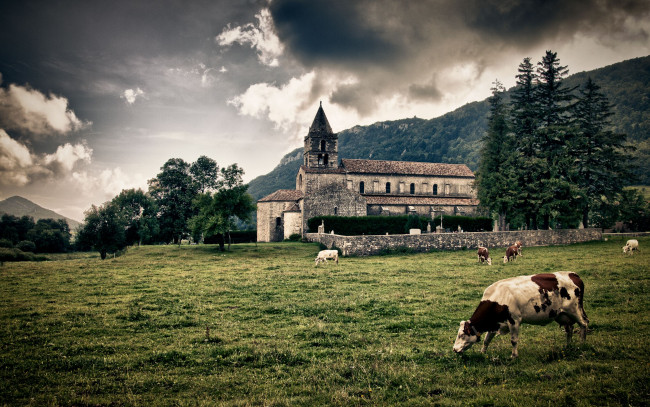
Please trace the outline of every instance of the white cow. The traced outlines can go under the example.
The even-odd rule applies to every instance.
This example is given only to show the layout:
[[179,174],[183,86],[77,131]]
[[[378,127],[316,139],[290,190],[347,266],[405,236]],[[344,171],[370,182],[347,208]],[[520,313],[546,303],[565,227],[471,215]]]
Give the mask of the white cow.
[[491,285],[485,290],[481,301],[469,320],[460,322],[460,326],[453,350],[460,354],[479,341],[481,333],[486,333],[481,352],[485,352],[490,342],[497,333],[502,334],[511,332],[512,358],[519,356],[517,348],[520,324],[525,323],[543,325],[555,321],[564,327],[568,345],[571,340],[574,322],[580,325],[580,334],[582,341],[586,339],[588,320],[583,308],[584,284],[577,274],[570,272],[557,272],[509,278],[498,281]]
[[333,259],[338,265],[338,250],[324,250],[320,251],[315,259],[315,266],[316,266],[321,262],[326,263],[328,258],[329,259]]
[[634,239],[631,239],[626,242],[626,244],[623,248],[623,252],[625,253],[629,252],[630,255],[632,255],[634,250],[639,251],[639,245],[638,240]]

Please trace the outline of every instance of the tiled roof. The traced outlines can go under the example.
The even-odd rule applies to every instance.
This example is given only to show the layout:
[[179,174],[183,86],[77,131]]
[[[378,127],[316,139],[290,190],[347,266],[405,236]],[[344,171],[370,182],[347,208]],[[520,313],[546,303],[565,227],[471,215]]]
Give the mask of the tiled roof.
[[479,200],[473,198],[453,197],[447,197],[416,195],[363,195],[368,205],[420,205],[443,206],[448,206],[452,205],[457,206],[476,206],[479,204]]
[[435,176],[474,177],[473,173],[465,164],[449,164],[439,163],[417,162],[392,161],[353,159],[342,159],[342,167],[349,173],[382,174],[416,175]]
[[278,190],[273,193],[264,197],[257,201],[259,202],[282,201],[297,201],[303,197],[302,191],[298,190]]

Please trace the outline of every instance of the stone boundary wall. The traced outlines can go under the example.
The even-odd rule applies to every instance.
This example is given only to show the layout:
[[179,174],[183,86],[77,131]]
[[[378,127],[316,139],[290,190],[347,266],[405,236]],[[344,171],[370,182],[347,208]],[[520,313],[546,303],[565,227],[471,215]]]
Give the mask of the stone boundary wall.
[[[359,256],[373,255],[378,254],[387,249],[410,248],[417,252],[425,252],[435,250],[456,250],[464,248],[473,249],[483,246],[490,249],[497,247],[503,248],[511,245],[518,240],[522,242],[523,247],[537,246],[560,245],[590,241],[603,239],[601,229],[588,229],[533,230],[519,231],[489,232],[438,233],[415,235],[375,235],[347,236],[328,234],[309,233],[305,235],[307,240],[322,243],[329,248],[335,246],[341,250],[344,256],[354,255]],[[498,257],[495,253],[492,257]]]

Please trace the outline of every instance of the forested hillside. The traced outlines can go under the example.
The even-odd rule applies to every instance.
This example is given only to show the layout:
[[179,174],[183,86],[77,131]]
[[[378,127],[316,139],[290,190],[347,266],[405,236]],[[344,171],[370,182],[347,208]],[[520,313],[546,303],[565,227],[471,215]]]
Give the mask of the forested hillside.
[[[416,118],[380,122],[367,126],[356,126],[339,133],[339,158],[354,158],[453,163],[465,163],[473,170],[477,168],[481,146],[481,140],[486,131],[488,104],[485,100],[468,104],[442,116],[428,120]],[[614,131],[628,134],[628,141],[636,147],[635,157],[639,166],[636,183],[650,185],[650,56],[626,61],[591,71],[577,73],[568,77],[564,83],[569,87],[582,86],[589,77],[600,86],[602,91],[613,106],[612,126]],[[249,192],[258,199],[278,189],[295,189],[295,176],[302,162],[302,146],[284,156],[278,166],[271,173],[256,178],[249,183]],[[336,117],[328,117],[332,123],[336,123]]]

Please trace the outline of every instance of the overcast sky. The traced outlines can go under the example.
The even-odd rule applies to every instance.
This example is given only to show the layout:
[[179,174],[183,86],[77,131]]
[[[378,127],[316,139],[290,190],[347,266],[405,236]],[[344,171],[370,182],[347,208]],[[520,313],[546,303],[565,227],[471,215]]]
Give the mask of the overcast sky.
[[562,64],[575,73],[650,54],[650,2],[646,0],[558,0],[554,1],[480,0],[204,0],[108,1],[70,0],[20,1],[0,2],[0,200],[17,194],[80,222],[89,206],[102,204],[126,188],[147,188],[146,180],[155,177],[166,160],[178,157],[190,162],[205,154],[224,166],[236,163],[245,170],[245,181],[269,172],[284,154],[300,145],[321,101],[335,133],[358,124],[411,117],[432,118],[489,95],[492,82],[497,78],[509,88],[514,85],[517,66],[527,56],[537,63],[547,49],[557,52]]

